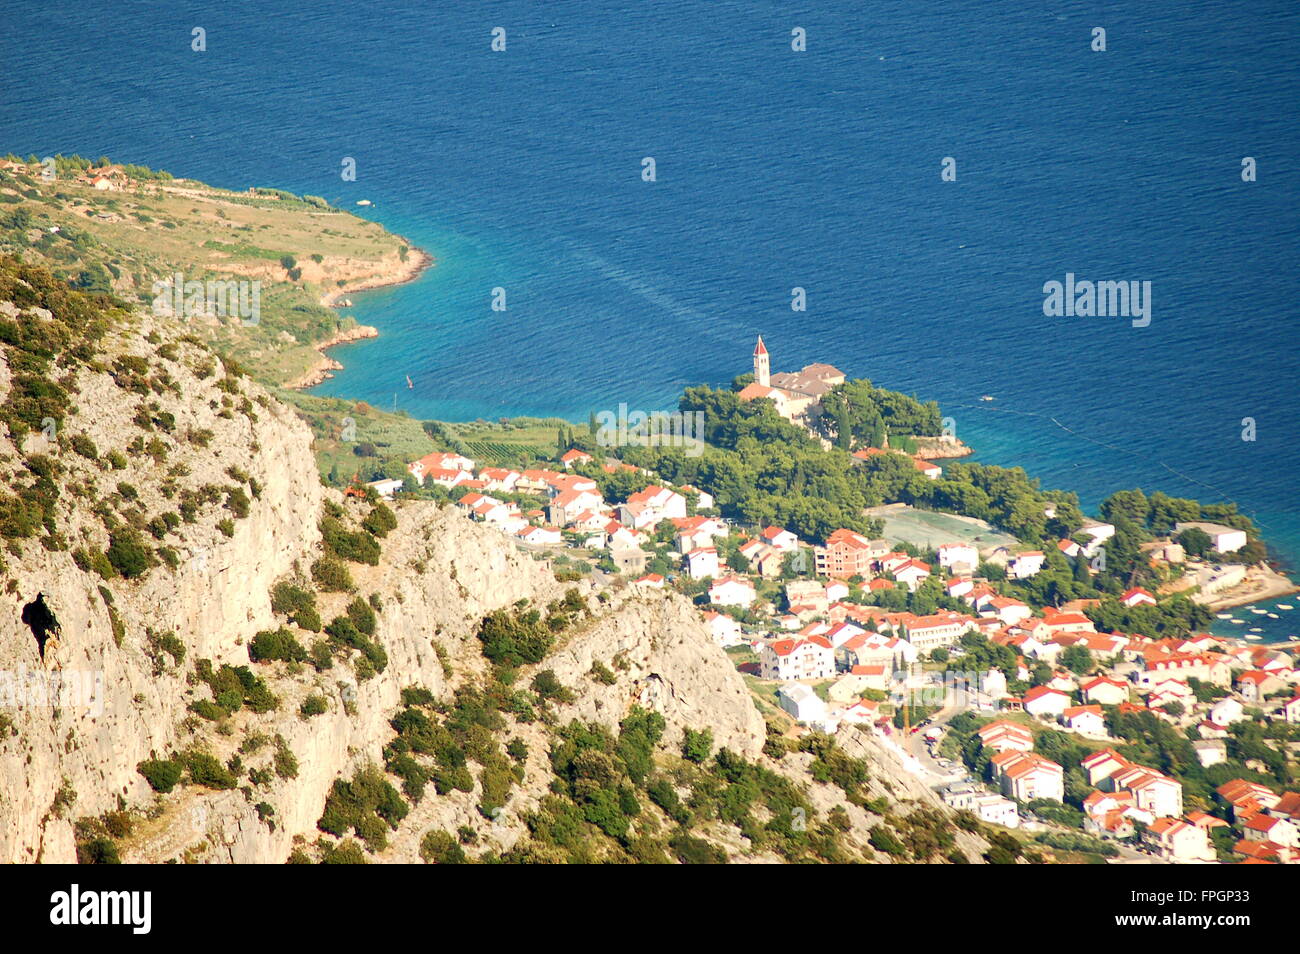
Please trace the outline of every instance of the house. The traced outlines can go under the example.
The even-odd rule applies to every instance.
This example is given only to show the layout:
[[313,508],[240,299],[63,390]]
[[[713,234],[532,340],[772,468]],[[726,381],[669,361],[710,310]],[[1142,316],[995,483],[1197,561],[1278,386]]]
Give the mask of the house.
[[865,577],[871,575],[872,561],[888,552],[888,548],[884,541],[870,540],[850,530],[841,528],[832,533],[824,546],[814,547],[814,562],[817,575],[846,579],[856,576]]
[[1033,550],[1014,555],[1007,560],[1007,572],[1009,577],[1017,580],[1032,577],[1041,571],[1046,555],[1041,551]]
[[1083,613],[1063,611],[1058,611],[1049,606],[1043,608],[1043,622],[1051,633],[1092,633],[1096,631],[1091,619]]
[[394,479],[382,479],[368,482],[365,486],[373,488],[380,497],[386,500],[392,500],[395,494],[403,488],[404,484],[404,480],[392,478]]
[[779,577],[783,564],[785,552],[769,545],[758,539],[751,539],[742,544],[738,551],[749,562],[751,570],[766,578]]
[[1209,719],[1217,725],[1226,727],[1241,721],[1245,718],[1245,709],[1241,702],[1229,695],[1221,699],[1212,705],[1208,713]]
[[1206,768],[1219,764],[1227,760],[1226,742],[1221,739],[1201,739],[1191,743],[1201,765]]
[[1071,703],[1069,694],[1047,686],[1037,686],[1026,692],[1023,697],[1023,706],[1025,711],[1037,716],[1051,715],[1060,717]]
[[724,648],[741,644],[744,640],[740,624],[731,617],[717,611],[710,610],[703,613],[704,621],[716,643]]
[[1031,752],[1033,748],[1033,736],[1030,730],[1021,724],[1004,720],[997,720],[982,727],[976,732],[983,746],[997,752],[1012,751]]
[[790,580],[785,587],[785,593],[788,605],[792,608],[797,607],[807,607],[815,612],[823,614],[827,612],[829,604],[825,588],[821,583],[815,580]]
[[1139,587],[1135,587],[1130,589],[1120,596],[1120,602],[1127,607],[1133,607],[1139,605],[1156,605],[1156,600],[1154,596],[1146,590]]
[[982,674],[980,688],[983,693],[993,699],[1006,695],[1008,683],[1005,675],[1000,669],[991,668]]
[[831,626],[822,634],[831,642],[833,647],[837,649],[845,644],[850,640],[860,636],[865,637],[866,631],[859,626],[846,620]]
[[880,703],[874,700],[860,699],[843,709],[841,713],[841,721],[857,725],[872,725],[880,718]]
[[974,589],[975,585],[974,581],[968,577],[953,577],[946,582],[945,587],[945,591],[948,596],[954,598],[960,598],[968,594]]
[[603,499],[598,492],[586,490],[564,490],[552,498],[548,506],[550,523],[559,526],[568,526],[574,522],[581,513],[601,509],[604,505]]
[[1015,625],[1032,616],[1033,611],[1028,605],[1021,601],[1013,598],[999,596],[986,601],[984,613],[994,615],[1005,624],[1009,626]]
[[826,723],[829,713],[827,705],[809,686],[798,683],[789,683],[780,687],[777,692],[778,705],[798,722],[810,725]]
[[833,700],[843,702],[852,702],[861,696],[865,690],[888,690],[891,680],[891,674],[886,666],[877,664],[868,666],[854,666],[850,672],[840,677],[828,690],[829,697]]
[[558,528],[550,527],[530,526],[517,531],[516,536],[529,545],[538,546],[559,546],[563,541],[562,534]]
[[521,476],[519,472],[510,469],[493,467],[481,469],[478,473],[478,478],[485,482],[485,489],[506,493],[513,492]]
[[761,678],[782,680],[821,679],[833,678],[835,672],[834,653],[830,642],[822,636],[813,635],[805,637],[780,639],[764,644],[760,656]]
[[1083,552],[1083,547],[1071,540],[1063,539],[1058,541],[1057,546],[1058,550],[1065,556],[1073,559]]
[[[435,471],[465,471],[465,479],[471,479],[474,467],[474,461],[468,458],[453,452],[434,452],[408,464],[407,469],[421,486],[429,475]],[[447,483],[446,486],[455,486],[455,483]]]
[[571,470],[573,466],[589,464],[593,462],[594,458],[589,454],[576,448],[567,451],[561,456],[560,460],[566,471]]
[[713,547],[700,547],[689,552],[684,558],[688,575],[694,579],[702,579],[706,577],[715,577],[719,575],[719,569],[720,565],[718,551]]
[[417,461],[408,468],[413,476],[422,487],[426,481],[446,488],[451,489],[474,479],[471,472],[460,468],[443,468],[437,467],[425,468]]
[[662,575],[655,573],[649,573],[634,581],[632,585],[640,588],[662,590],[665,588],[665,580]]
[[1295,723],[1300,722],[1300,694],[1297,695],[1283,704],[1282,711],[1284,719],[1289,723]]
[[1248,543],[1246,531],[1219,524],[1196,521],[1175,523],[1175,534],[1180,536],[1185,530],[1194,528],[1200,530],[1209,536],[1212,549],[1221,553],[1228,553],[1238,551]]
[[1242,697],[1247,703],[1261,703],[1266,695],[1284,687],[1283,681],[1277,677],[1263,670],[1251,670],[1237,674],[1237,688]]
[[731,605],[748,607],[755,601],[757,595],[753,585],[745,579],[731,574],[713,582],[708,591],[710,602],[717,605]]
[[930,576],[930,565],[915,559],[910,559],[896,567],[892,572],[896,581],[906,586],[911,591],[915,592],[920,583]]
[[714,540],[727,536],[727,525],[719,518],[703,516],[674,518],[670,520],[676,530],[675,545],[680,553],[685,554],[696,548],[712,545]]
[[692,485],[683,485],[679,488],[680,492],[686,495],[695,495],[696,499],[696,510],[709,510],[714,508],[715,502],[714,497],[710,494]]
[[927,616],[917,616],[909,613],[893,614],[892,628],[905,631],[908,640],[917,651],[928,652],[936,648],[953,645],[970,629],[973,622],[972,618],[952,611],[943,611]]
[[619,521],[636,529],[651,528],[666,519],[686,517],[686,500],[682,495],[661,486],[649,485],[643,490],[630,495],[625,503],[619,506]]
[[956,810],[964,810],[972,812],[984,822],[1010,828],[1016,828],[1021,823],[1016,803],[1002,796],[968,785],[956,785],[943,793],[943,801]]
[[1088,702],[1106,705],[1117,705],[1128,700],[1128,686],[1125,682],[1105,676],[1100,676],[1084,682],[1080,687],[1083,696]]
[[1086,758],[1080,763],[1089,776],[1090,783],[1104,791],[1115,792],[1126,791],[1132,796],[1134,805],[1156,817],[1180,817],[1182,813],[1182,784],[1153,769],[1132,763],[1111,749],[1104,749]]
[[1085,705],[1068,707],[1061,712],[1060,720],[1063,724],[1081,734],[1096,737],[1104,737],[1108,735],[1102,713],[1102,707],[1098,704]]
[[1106,541],[1115,535],[1115,528],[1112,524],[1095,521],[1089,518],[1085,518],[1079,533],[1091,538],[1084,548],[1085,555],[1092,558],[1103,545]]
[[1300,831],[1293,822],[1288,819],[1261,812],[1249,818],[1242,827],[1245,839],[1251,841],[1268,841],[1291,848],[1300,847]]
[[1183,820],[1170,817],[1159,817],[1151,824],[1144,834],[1143,841],[1153,848],[1162,859],[1175,863],[1212,862],[1216,860],[1216,855],[1206,831],[1202,828]]
[[1242,779],[1234,779],[1216,789],[1217,794],[1232,806],[1234,819],[1244,821],[1258,812],[1272,809],[1280,803],[1281,797],[1264,785]]
[[775,526],[769,526],[764,528],[760,535],[762,542],[782,552],[792,552],[798,548],[799,541],[797,536],[791,532]]
[[912,459],[915,466],[921,474],[931,480],[937,480],[942,474],[942,468],[930,461],[917,457],[913,457]]
[[1002,794],[1021,802],[1029,802],[1039,798],[1062,802],[1064,792],[1064,771],[1060,765],[1032,752],[1006,751],[994,755],[990,761],[993,779],[1000,784]]

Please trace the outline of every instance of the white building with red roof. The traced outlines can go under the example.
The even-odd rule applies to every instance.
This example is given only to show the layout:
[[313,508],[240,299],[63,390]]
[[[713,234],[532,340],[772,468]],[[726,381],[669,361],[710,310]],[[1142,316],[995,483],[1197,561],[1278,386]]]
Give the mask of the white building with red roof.
[[724,648],[741,644],[745,641],[740,624],[733,618],[723,613],[713,610],[706,610],[703,614],[704,621],[715,641],[718,645]]
[[703,579],[707,577],[718,577],[720,569],[719,555],[716,548],[710,546],[697,548],[684,555],[684,561],[687,573],[692,579]]
[[1090,702],[1106,705],[1117,705],[1128,700],[1129,690],[1127,683],[1107,676],[1098,676],[1082,683],[1080,688],[1084,698]]
[[662,520],[686,517],[686,500],[682,495],[662,486],[650,485],[643,490],[630,495],[627,501],[619,506],[619,521],[636,529],[652,529]]
[[699,547],[713,545],[713,541],[727,536],[727,527],[724,521],[719,518],[704,516],[669,518],[676,531],[675,544],[678,550],[683,554]]
[[1143,841],[1154,849],[1159,857],[1173,863],[1213,863],[1216,859],[1216,853],[1205,829],[1179,818],[1163,817],[1155,820],[1144,833]]
[[834,652],[830,642],[824,636],[811,635],[803,637],[779,639],[765,644],[760,655],[760,670],[763,678],[780,680],[827,679],[835,675]]
[[709,601],[716,605],[730,605],[747,607],[753,604],[757,597],[756,591],[752,583],[745,579],[734,575],[730,575],[714,581],[708,591]]
[[1013,555],[1007,561],[1007,572],[1009,577],[1017,580],[1032,577],[1042,570],[1045,559],[1045,555],[1042,551],[1032,550]]
[[1006,720],[998,720],[981,727],[976,734],[981,740],[983,746],[995,752],[1014,751],[1029,752],[1033,750],[1033,734],[1026,726]]
[[1083,735],[1098,738],[1107,738],[1108,734],[1104,720],[1101,705],[1097,704],[1066,707],[1061,714],[1060,720],[1063,725]]
[[1038,799],[1044,799],[1062,802],[1064,793],[1064,772],[1062,766],[1035,753],[1008,750],[994,755],[990,761],[993,780],[999,783],[1002,794],[1021,802],[1028,802]]
[[1120,596],[1120,602],[1127,607],[1132,607],[1140,605],[1156,605],[1157,601],[1151,593],[1140,587],[1133,587]]
[[896,566],[892,571],[894,577],[897,582],[906,586],[910,591],[914,592],[924,580],[928,579],[931,574],[930,565],[922,561],[914,559],[910,559],[905,562]]
[[440,478],[435,481],[445,486],[454,486],[461,480],[449,481],[447,472],[456,471],[464,471],[463,479],[473,479],[474,461],[453,452],[435,452],[424,456],[408,464],[407,469],[420,485],[424,484],[425,480],[438,471]]
[[586,452],[576,448],[573,448],[565,452],[561,457],[560,460],[566,470],[571,470],[573,466],[592,463],[594,460],[593,456]]
[[1037,716],[1059,716],[1072,704],[1069,694],[1045,685],[1032,688],[1023,695],[1023,706],[1025,711]]

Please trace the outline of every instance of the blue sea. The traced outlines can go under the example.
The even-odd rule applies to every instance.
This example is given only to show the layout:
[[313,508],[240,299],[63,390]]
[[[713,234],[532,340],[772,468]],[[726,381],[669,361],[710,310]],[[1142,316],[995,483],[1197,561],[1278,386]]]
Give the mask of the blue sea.
[[[1021,466],[1049,486],[1077,489],[1087,507],[1124,486],[1241,503],[1287,562],[1300,556],[1297,311],[1300,300],[1300,120],[1300,6],[1292,2],[886,2],[862,4],[660,0],[654,4],[491,2],[186,2],[182,0],[6,0],[0,37],[0,152],[106,154],[234,188],[264,185],[324,196],[407,237],[438,261],[418,282],[356,296],[352,313],[382,336],[334,351],[347,368],[318,390],[441,419],[557,414],[582,422],[593,409],[672,407],[683,385],[726,382],[749,369],[755,335],[764,334],[776,371],[824,360],[882,385],[938,399],[982,461]],[[1139,329],[1123,318],[1043,316],[1043,285],[1070,272],[1082,279],[1151,281],[1152,323]],[[1300,631],[1283,613],[1263,625],[1269,638]],[[1242,158],[1257,160],[1257,182],[1242,182]],[[792,288],[806,289],[807,311],[790,309]],[[356,159],[356,182],[341,179],[343,157]],[[191,50],[192,28],[206,30],[206,51]],[[493,288],[506,289],[506,311],[491,310]],[[1094,27],[1106,29],[1106,51],[1091,50]],[[956,160],[956,181],[940,178],[943,158]],[[794,28],[806,30],[806,52],[791,50]],[[1255,420],[1257,440],[1242,441],[1243,418]],[[490,49],[496,26],[505,28],[505,52]],[[655,159],[656,182],[642,181],[644,158]]]

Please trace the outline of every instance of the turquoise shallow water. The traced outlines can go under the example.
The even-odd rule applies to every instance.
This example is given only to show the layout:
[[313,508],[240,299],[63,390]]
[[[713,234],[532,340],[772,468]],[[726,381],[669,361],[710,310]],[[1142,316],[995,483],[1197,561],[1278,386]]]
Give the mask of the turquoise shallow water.
[[[1183,3],[1020,5],[964,0],[932,8],[881,2],[848,14],[828,3],[663,2],[626,9],[606,3],[412,5],[321,0],[312,4],[10,1],[5,15],[18,29],[0,31],[0,148],[17,152],[107,154],[230,186],[275,185],[354,206],[433,253],[439,262],[415,283],[356,296],[355,315],[382,335],[335,351],[347,369],[319,390],[443,419],[546,413],[583,421],[592,409],[670,407],[685,384],[722,383],[748,369],[754,336],[763,333],[779,370],[822,359],[888,386],[940,399],[982,461],[1021,465],[1049,485],[1077,489],[1088,505],[1127,485],[1242,503],[1286,560],[1300,555],[1296,317],[1300,187],[1287,168],[1298,149],[1300,7],[1280,2],[1205,7]],[[1041,287],[1069,271],[1085,278],[1152,281],[1153,322],[1140,330],[1119,318],[1044,318]],[[1241,157],[1258,158],[1259,182],[1240,181]],[[207,53],[189,51],[191,26],[207,29]],[[493,25],[507,27],[507,52],[488,50]],[[1094,25],[1108,29],[1106,53],[1087,49]],[[807,28],[808,52],[789,50],[792,26]],[[341,157],[357,159],[358,182],[339,179]],[[807,289],[808,311],[790,311],[791,287]],[[957,182],[940,181],[942,157],[957,159]],[[490,311],[492,288],[507,289],[507,312]],[[657,159],[658,182],[640,180],[644,156]],[[1258,441],[1239,440],[1243,417],[1257,420]],[[1268,620],[1269,636],[1291,624]]]

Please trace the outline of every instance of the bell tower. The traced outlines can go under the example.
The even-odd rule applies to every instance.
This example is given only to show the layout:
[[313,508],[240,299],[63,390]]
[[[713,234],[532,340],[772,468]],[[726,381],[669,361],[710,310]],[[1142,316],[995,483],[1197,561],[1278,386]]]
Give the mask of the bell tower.
[[754,378],[755,382],[763,386],[769,386],[770,380],[770,373],[769,354],[760,334],[753,355]]

